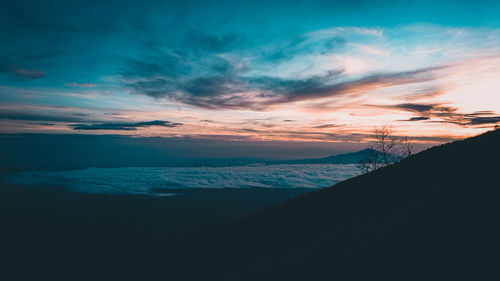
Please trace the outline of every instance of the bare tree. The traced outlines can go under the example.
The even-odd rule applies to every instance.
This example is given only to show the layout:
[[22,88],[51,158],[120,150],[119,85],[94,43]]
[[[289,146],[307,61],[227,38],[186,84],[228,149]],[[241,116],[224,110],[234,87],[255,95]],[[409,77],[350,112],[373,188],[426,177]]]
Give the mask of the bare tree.
[[373,140],[368,147],[372,149],[365,158],[358,162],[358,168],[364,173],[366,173],[384,166],[391,164],[411,155],[413,150],[414,139],[411,137],[398,137],[394,136],[394,131],[391,127],[385,126],[380,126],[374,128],[373,135]]
[[380,153],[379,152],[374,150],[370,150],[367,156],[360,160],[357,164],[358,169],[360,169],[363,173],[367,173],[373,170],[375,170],[383,166],[384,166],[383,161],[383,160]]
[[397,138],[393,136],[394,131],[391,127],[385,126],[381,126],[379,127],[375,127],[374,132],[374,140],[369,147],[381,153],[383,164],[386,165],[391,164],[394,160],[394,154],[397,144]]

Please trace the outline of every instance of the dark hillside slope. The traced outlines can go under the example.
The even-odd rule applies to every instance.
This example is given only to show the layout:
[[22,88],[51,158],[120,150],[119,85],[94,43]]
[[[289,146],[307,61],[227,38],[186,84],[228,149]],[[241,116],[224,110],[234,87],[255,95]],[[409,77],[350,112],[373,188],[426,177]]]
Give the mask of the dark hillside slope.
[[344,181],[332,187],[304,195],[261,213],[245,221],[224,228],[201,239],[193,240],[176,256],[174,261],[165,258],[149,272],[150,276],[161,276],[160,271],[168,270],[169,277],[179,273],[179,280],[427,280],[450,280],[457,279],[480,280],[498,280],[500,276],[500,182],[500,129],[476,137],[435,147],[410,157],[398,163],[361,176]]

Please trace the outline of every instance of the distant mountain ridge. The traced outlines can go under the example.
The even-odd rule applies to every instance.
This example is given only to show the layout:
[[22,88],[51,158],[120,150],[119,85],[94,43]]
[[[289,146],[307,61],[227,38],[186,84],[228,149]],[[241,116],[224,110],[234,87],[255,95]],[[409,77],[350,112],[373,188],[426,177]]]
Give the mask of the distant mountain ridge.
[[371,155],[375,154],[376,155],[381,153],[371,148],[367,148],[359,151],[342,154],[335,155],[322,158],[310,158],[289,160],[273,161],[266,162],[266,164],[357,164],[361,160],[366,158]]

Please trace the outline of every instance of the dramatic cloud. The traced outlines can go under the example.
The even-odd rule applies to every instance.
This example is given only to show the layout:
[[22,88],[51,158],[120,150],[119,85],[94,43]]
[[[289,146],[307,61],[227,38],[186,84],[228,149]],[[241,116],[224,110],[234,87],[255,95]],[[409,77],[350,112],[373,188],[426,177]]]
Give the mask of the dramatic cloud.
[[131,123],[109,123],[87,124],[76,124],[71,126],[75,130],[135,130],[138,128],[153,126],[159,126],[169,128],[177,127],[183,125],[180,123],[174,123],[167,121],[158,120],[143,122]]
[[[343,73],[343,70],[329,71],[325,74],[302,79],[289,79],[267,76],[254,77],[234,76],[217,76],[197,78],[183,82],[171,79],[161,78],[132,82],[128,84],[136,93],[143,94],[156,98],[167,98],[174,101],[209,109],[226,108],[242,108],[260,110],[274,104],[286,103],[349,94],[358,94],[365,91],[386,87],[420,82],[435,79],[435,71],[443,69],[448,66],[439,66],[402,72],[375,74],[355,80],[343,82],[336,82]],[[428,106],[417,105],[413,110],[424,111],[431,108]],[[400,107],[411,107],[415,105],[411,104],[405,104]]]
[[[276,65],[292,61],[298,56],[313,55],[326,55],[338,51],[345,43],[343,38],[338,36],[325,36],[318,38],[302,35],[257,48],[235,34],[216,36],[196,31],[190,31],[181,48],[165,48],[155,43],[144,44],[147,54],[140,57],[126,59],[127,66],[121,73],[124,85],[134,93],[146,95],[158,99],[164,98],[172,101],[209,109],[228,108],[261,110],[272,104],[301,100],[298,96],[310,94],[313,96],[331,85],[344,72],[342,69],[328,70],[322,73],[302,78],[286,78],[277,76],[252,74],[259,65]],[[242,54],[234,54],[235,49]]]

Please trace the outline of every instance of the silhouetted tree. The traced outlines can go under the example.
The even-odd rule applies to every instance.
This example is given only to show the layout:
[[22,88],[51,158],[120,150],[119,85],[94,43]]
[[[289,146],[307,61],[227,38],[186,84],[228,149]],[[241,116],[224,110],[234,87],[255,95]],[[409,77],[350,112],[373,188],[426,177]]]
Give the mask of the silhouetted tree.
[[382,126],[378,127],[375,127],[374,132],[374,140],[369,147],[381,153],[381,157],[384,165],[391,164],[394,160],[395,151],[397,147],[397,143],[398,139],[393,136],[394,131],[391,127],[386,126]]
[[375,127],[373,134],[373,140],[368,147],[372,149],[365,158],[358,162],[358,168],[364,173],[366,173],[384,166],[391,164],[411,155],[413,151],[414,137],[398,137],[394,136],[394,131],[391,127],[383,125],[385,126]]
[[383,160],[380,153],[379,152],[374,150],[370,150],[367,156],[360,160],[357,164],[358,169],[360,169],[363,173],[367,173],[373,170],[375,170],[383,166]]

